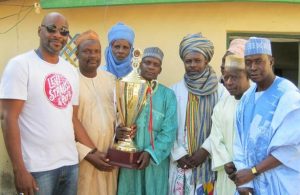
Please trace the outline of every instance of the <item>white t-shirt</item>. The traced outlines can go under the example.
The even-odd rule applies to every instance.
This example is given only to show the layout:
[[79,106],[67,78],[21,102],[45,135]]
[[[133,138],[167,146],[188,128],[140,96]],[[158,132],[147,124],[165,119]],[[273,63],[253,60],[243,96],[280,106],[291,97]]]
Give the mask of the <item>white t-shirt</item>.
[[78,154],[76,148],[74,132],[72,120],[73,109],[73,105],[78,105],[79,84],[78,75],[75,68],[62,58],[59,58],[58,64],[51,64],[40,59],[34,51],[31,51],[20,55],[10,60],[5,69],[2,78],[0,86],[0,99],[14,99],[25,100],[24,106],[19,117],[19,124],[21,136],[21,143],[23,158],[26,167],[28,171],[33,172],[46,171],[69,165],[73,165],[78,163]]

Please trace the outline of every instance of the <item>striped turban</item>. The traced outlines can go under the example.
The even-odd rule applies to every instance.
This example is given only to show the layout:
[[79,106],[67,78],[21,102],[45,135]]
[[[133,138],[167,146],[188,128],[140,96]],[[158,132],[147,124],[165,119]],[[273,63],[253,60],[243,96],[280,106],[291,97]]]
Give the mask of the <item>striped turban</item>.
[[204,55],[205,58],[210,62],[213,56],[214,52],[214,48],[213,43],[209,40],[207,38],[203,37],[201,33],[197,33],[195,34],[191,34],[184,37],[180,44],[179,49],[179,54],[182,60],[184,60],[184,58],[188,53],[193,52],[199,52]]

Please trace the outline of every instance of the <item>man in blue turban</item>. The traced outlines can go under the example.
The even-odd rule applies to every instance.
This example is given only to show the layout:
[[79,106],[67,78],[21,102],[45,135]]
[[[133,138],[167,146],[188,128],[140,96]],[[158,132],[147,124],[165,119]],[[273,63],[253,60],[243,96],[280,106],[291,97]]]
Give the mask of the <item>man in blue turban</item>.
[[106,48],[105,53],[106,65],[101,68],[104,70],[106,70],[114,75],[118,78],[124,77],[125,76],[130,72],[132,71],[131,61],[132,57],[133,46],[135,35],[133,29],[128,26],[122,23],[117,23],[117,24],[113,26],[110,30],[108,34],[108,38],[109,46]]

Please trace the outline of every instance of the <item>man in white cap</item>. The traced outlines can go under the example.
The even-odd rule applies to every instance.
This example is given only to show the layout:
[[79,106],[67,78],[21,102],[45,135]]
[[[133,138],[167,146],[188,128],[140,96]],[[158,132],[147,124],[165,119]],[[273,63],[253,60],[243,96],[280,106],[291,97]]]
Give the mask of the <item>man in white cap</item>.
[[[243,94],[250,86],[249,78],[245,70],[244,58],[240,56],[236,55],[229,55],[225,58],[224,75],[224,84],[230,95],[219,101],[214,108],[212,118],[212,127],[211,132],[206,142],[210,143],[211,149],[210,154],[212,161],[212,170],[217,172],[217,180],[215,186],[214,194],[222,195],[226,195],[233,194],[236,190],[235,184],[229,179],[226,173],[231,173],[235,171],[233,163],[233,146],[235,134],[235,129],[234,125],[235,121],[235,115],[237,106]],[[203,157],[203,162],[208,156],[207,154],[205,159]],[[226,169],[225,173],[224,165]]]
[[225,58],[229,55],[235,55],[239,56],[243,58],[244,57],[244,53],[245,43],[248,42],[244,39],[233,39],[230,43],[229,47],[226,51],[223,57],[222,58],[222,62],[220,67],[221,71],[221,73],[220,82],[224,84],[224,76],[225,62]]
[[246,68],[251,80],[255,83],[243,96],[237,109],[237,127],[236,138],[234,148],[234,163],[238,171],[230,175],[234,180],[240,194],[253,194],[257,195],[276,194],[293,195],[300,194],[299,188],[300,178],[300,133],[299,129],[300,113],[300,93],[296,86],[286,79],[275,76],[272,69],[274,64],[274,60],[272,56],[270,39],[251,37],[246,44],[245,49],[245,62]]

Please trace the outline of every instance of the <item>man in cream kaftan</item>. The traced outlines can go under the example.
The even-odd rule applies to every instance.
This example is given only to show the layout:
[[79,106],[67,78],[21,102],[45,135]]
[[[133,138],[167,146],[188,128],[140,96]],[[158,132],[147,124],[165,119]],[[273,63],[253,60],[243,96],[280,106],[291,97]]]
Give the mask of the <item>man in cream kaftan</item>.
[[[106,152],[111,145],[114,135],[115,110],[114,105],[114,93],[115,81],[113,75],[103,70],[98,70],[96,78],[88,78],[81,74],[80,75],[80,90],[79,107],[78,118],[86,129],[89,136],[99,151]],[[88,194],[102,195],[115,194],[117,185],[117,169],[115,169],[110,172],[100,171],[87,161],[82,159],[90,150],[86,150],[84,146],[77,144],[80,156],[79,186],[78,193],[83,195]]]
[[78,48],[77,52],[77,56],[79,60],[80,90],[79,101],[78,118],[81,122],[83,127],[85,128],[85,132],[91,140],[94,145],[93,147],[77,143],[77,148],[79,152],[80,161],[79,168],[79,172],[78,195],[112,195],[116,194],[117,184],[117,178],[118,170],[109,164],[108,159],[106,159],[106,153],[108,149],[112,145],[114,136],[114,126],[116,114],[115,112],[114,101],[115,77],[111,74],[102,70],[97,71],[101,58],[101,49],[99,40],[97,34],[92,31],[87,31],[79,36],[76,42]]

